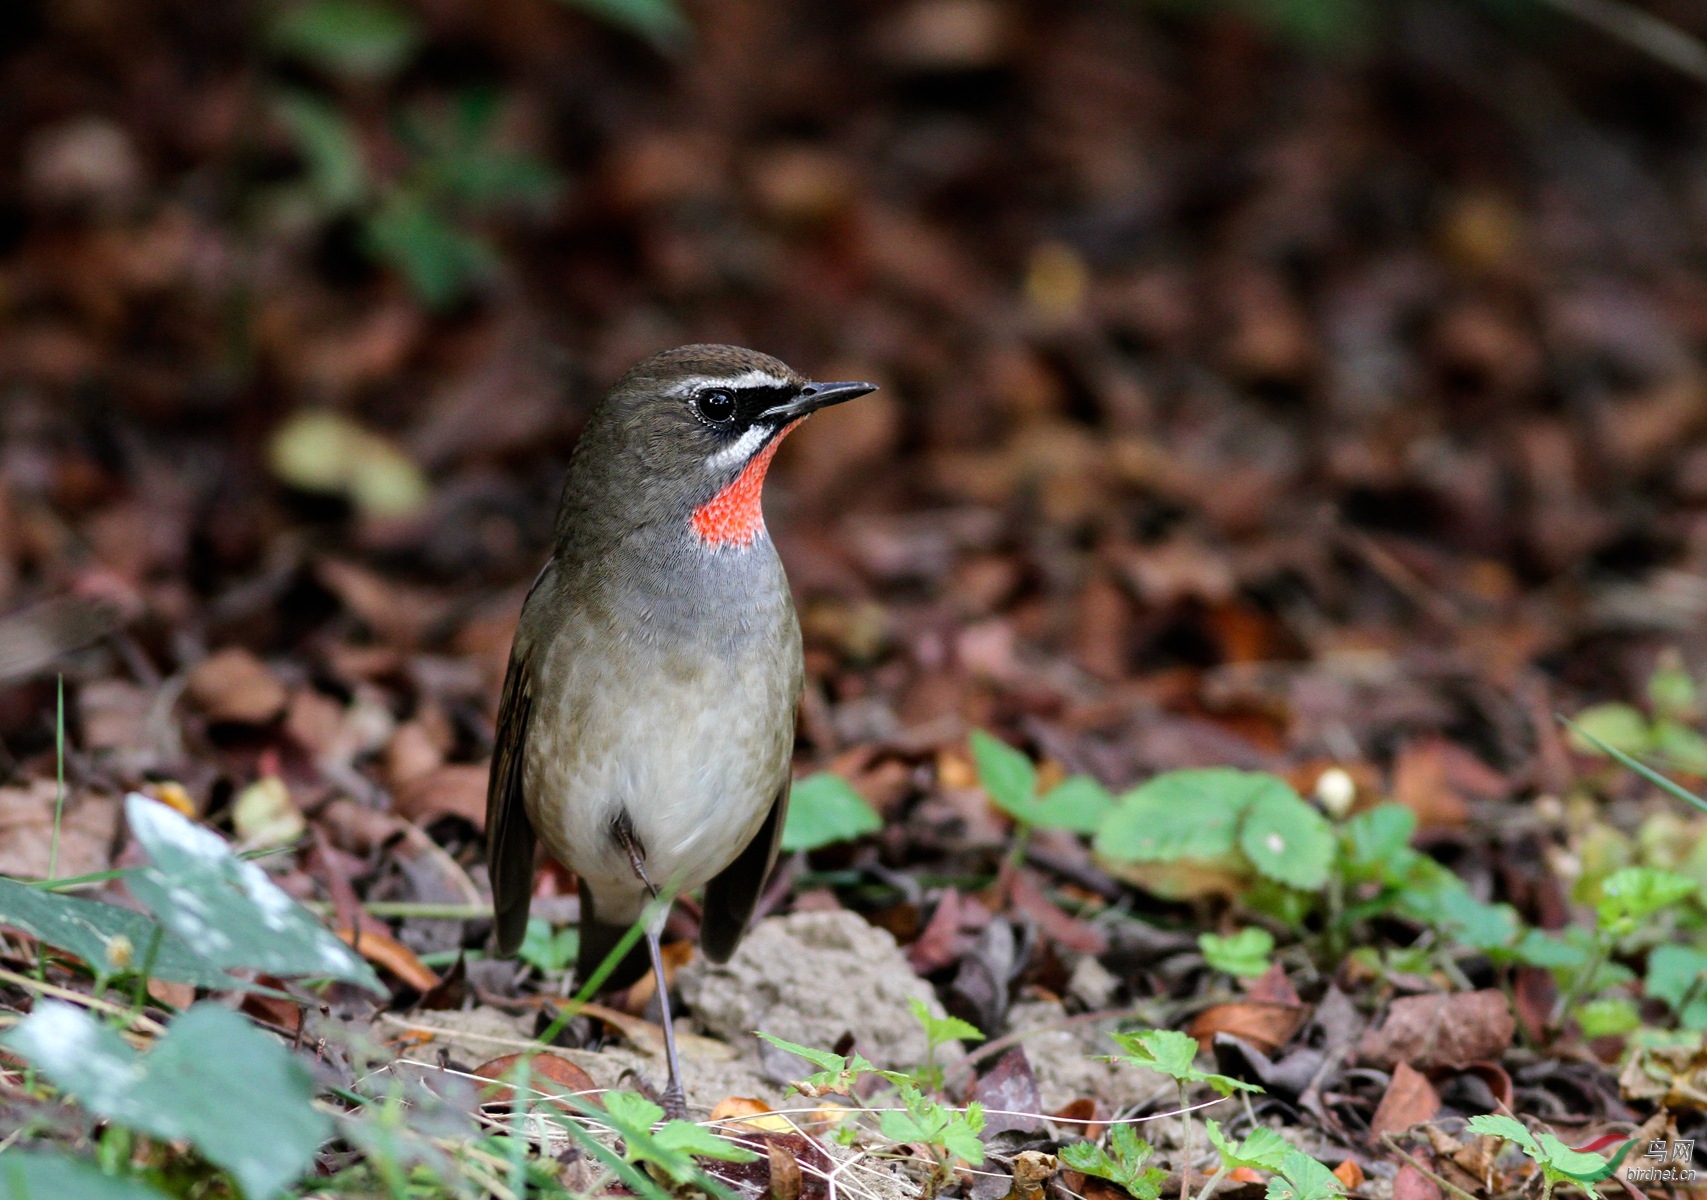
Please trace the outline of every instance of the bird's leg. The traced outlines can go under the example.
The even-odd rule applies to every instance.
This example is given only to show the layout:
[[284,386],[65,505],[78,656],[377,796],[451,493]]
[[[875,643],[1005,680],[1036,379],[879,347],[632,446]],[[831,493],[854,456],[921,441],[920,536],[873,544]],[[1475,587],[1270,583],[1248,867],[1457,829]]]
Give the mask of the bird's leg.
[[[661,1016],[669,1076],[668,1084],[661,1098],[667,1119],[685,1119],[687,1114],[684,1090],[682,1086],[666,977],[658,934],[649,920],[644,934],[653,969]],[[628,855],[635,874],[655,900],[660,896],[657,888],[650,880],[644,868],[644,852],[627,821],[619,819],[613,830]]]

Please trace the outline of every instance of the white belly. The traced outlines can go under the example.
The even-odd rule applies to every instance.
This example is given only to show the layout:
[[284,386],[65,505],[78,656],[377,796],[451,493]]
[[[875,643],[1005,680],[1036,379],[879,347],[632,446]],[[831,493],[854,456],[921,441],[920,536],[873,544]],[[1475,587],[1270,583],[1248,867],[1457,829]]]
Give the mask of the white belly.
[[561,686],[565,701],[555,718],[536,710],[530,722],[524,791],[529,816],[544,847],[596,894],[599,920],[616,924],[637,918],[648,897],[612,829],[624,813],[644,853],[646,874],[658,888],[682,893],[702,886],[726,867],[755,836],[787,776],[799,675],[763,661],[732,669],[726,660],[686,663],[675,657],[657,669],[611,672],[604,653],[576,653],[574,637],[564,637],[546,658],[539,691]]

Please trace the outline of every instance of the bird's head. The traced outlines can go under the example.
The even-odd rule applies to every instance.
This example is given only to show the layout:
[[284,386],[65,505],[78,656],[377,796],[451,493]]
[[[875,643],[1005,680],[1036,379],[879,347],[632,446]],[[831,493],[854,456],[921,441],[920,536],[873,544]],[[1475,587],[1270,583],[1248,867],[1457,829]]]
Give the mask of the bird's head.
[[765,474],[782,437],[813,412],[873,391],[876,385],[862,382],[811,382],[775,358],[741,347],[703,344],[678,347],[644,359],[624,375],[590,417],[575,453],[561,526],[588,517],[586,502],[598,496],[603,507],[618,506],[631,525],[684,519],[699,542],[716,549],[751,546],[763,532],[760,495]]

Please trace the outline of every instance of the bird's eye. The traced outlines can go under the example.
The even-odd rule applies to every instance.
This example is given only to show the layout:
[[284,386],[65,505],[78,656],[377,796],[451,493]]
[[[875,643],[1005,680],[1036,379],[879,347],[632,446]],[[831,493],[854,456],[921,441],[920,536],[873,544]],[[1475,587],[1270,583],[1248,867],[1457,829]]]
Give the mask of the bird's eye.
[[709,389],[698,394],[695,401],[698,412],[705,420],[716,423],[725,422],[734,416],[736,405],[735,397],[730,391],[723,389]]

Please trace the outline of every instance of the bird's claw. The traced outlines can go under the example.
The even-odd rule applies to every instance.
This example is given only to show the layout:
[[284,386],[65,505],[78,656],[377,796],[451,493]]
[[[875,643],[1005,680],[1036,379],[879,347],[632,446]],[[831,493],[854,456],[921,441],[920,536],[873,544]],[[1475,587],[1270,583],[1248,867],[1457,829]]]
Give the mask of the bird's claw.
[[661,1103],[664,1110],[666,1120],[686,1120],[688,1115],[684,1091],[679,1081],[672,1080],[661,1097]]

